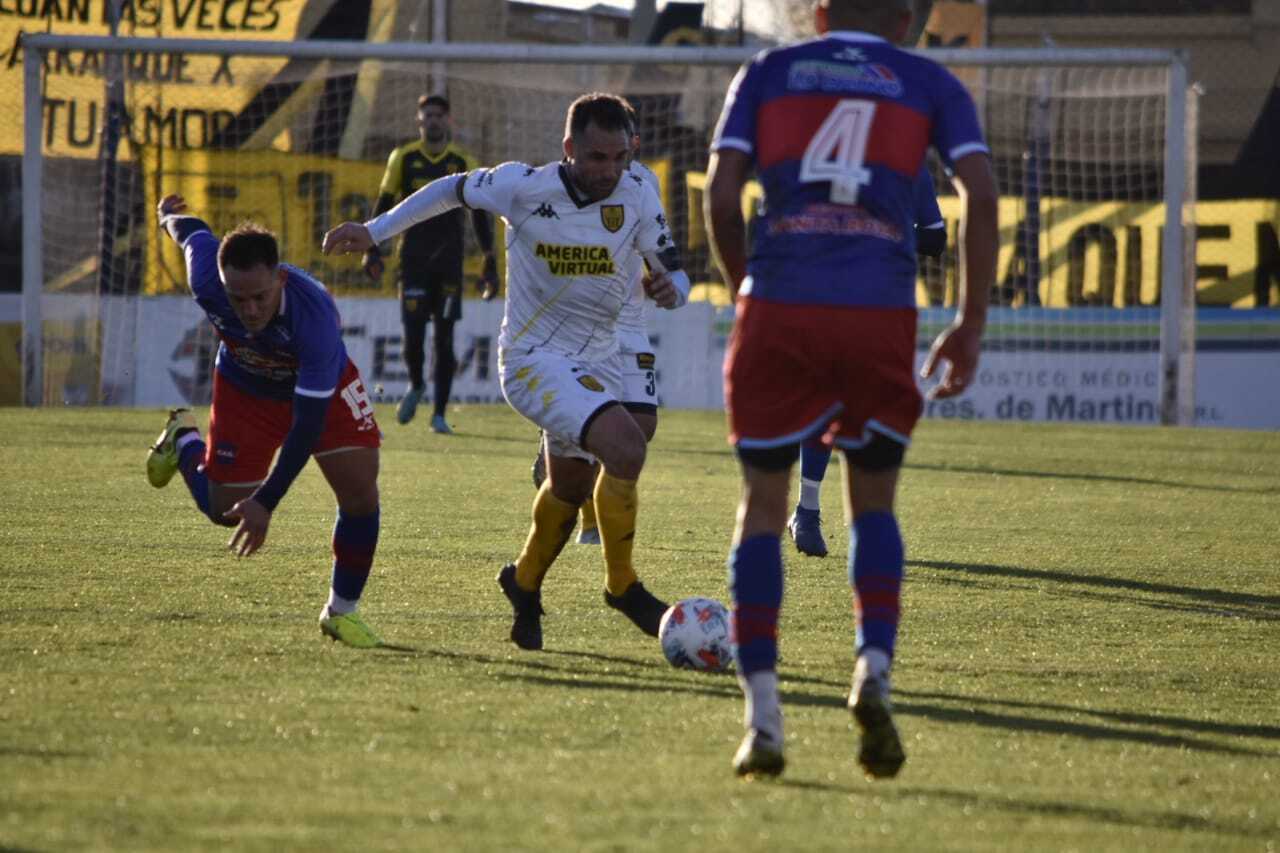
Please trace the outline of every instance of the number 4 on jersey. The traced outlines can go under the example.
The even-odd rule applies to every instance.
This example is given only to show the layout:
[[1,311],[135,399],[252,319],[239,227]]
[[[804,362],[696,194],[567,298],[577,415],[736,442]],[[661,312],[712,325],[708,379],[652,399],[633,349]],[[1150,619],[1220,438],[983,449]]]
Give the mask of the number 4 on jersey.
[[830,201],[837,204],[856,204],[860,186],[871,183],[872,172],[863,165],[869,133],[876,106],[874,101],[847,99],[839,102],[815,133],[804,153],[800,168],[799,179],[803,182],[830,182]]

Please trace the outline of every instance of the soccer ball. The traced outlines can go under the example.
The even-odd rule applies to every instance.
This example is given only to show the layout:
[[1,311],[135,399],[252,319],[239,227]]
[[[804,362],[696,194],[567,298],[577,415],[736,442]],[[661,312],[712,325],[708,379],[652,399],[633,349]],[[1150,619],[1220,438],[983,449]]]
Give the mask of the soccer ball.
[[711,671],[723,671],[732,664],[729,614],[724,605],[717,601],[700,597],[679,600],[667,610],[660,621],[659,638],[665,658],[675,667]]

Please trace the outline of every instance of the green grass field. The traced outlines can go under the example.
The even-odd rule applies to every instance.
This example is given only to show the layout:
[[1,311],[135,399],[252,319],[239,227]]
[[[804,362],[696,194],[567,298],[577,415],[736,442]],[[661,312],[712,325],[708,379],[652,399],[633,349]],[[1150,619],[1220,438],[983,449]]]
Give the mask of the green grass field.
[[[146,485],[142,459],[165,417],[157,411],[0,409],[0,676],[0,849],[7,850],[892,850],[1277,850],[1280,832],[1280,433],[924,422],[905,469],[899,507],[909,557],[894,694],[909,761],[896,781],[866,782],[855,765],[856,735],[843,703],[853,662],[847,551],[834,475],[823,495],[829,558],[800,559],[788,543],[781,668],[789,766],[781,782],[737,780],[729,763],[741,735],[741,699],[733,677],[672,670],[655,644],[602,604],[603,567],[598,548],[569,545],[547,580],[544,653],[521,653],[506,640],[511,611],[492,579],[524,540],[536,431],[505,408],[464,406],[451,413],[457,437],[432,436],[424,419],[402,428],[384,406],[383,533],[363,609],[371,624],[406,651],[358,652],[323,640],[314,621],[328,590],[332,498],[311,465],[277,511],[265,551],[239,562],[225,551],[228,532],[197,515],[179,478],[163,491]],[[665,412],[644,477],[636,565],[658,595],[727,597],[725,562],[739,486],[719,414]]]

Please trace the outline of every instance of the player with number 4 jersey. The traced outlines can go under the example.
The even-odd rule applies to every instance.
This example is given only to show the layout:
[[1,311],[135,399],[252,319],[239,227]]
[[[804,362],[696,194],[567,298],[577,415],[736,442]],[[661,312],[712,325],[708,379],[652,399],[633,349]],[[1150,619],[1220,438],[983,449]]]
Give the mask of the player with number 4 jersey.
[[[911,23],[911,0],[818,0],[814,24],[823,37],[761,53],[741,70],[731,87],[713,144],[706,194],[712,245],[726,281],[737,296],[735,324],[725,364],[725,395],[732,443],[742,464],[744,488],[729,562],[738,673],[745,700],[747,733],[732,763],[739,774],[777,774],[783,770],[783,733],[776,675],[778,616],[784,590],[780,538],[785,524],[790,473],[804,441],[818,437],[844,451],[846,515],[852,519],[849,569],[855,614],[854,671],[847,704],[861,732],[858,764],[873,779],[896,776],[906,759],[889,699],[905,556],[893,506],[900,467],[923,403],[913,375],[916,328],[916,185],[930,146],[950,169],[964,205],[961,229],[963,285],[956,321],[937,338],[924,366],[924,376],[945,361],[941,382],[929,393],[945,398],[962,392],[976,369],[997,247],[996,190],[974,103],[960,82],[936,62],[896,48]],[[739,195],[753,168],[764,188],[765,202],[749,261]]]
[[159,224],[183,250],[190,291],[221,339],[214,370],[213,395],[207,441],[201,439],[194,417],[186,408],[175,409],[146,461],[150,484],[162,488],[180,471],[198,508],[215,524],[237,527],[228,546],[239,556],[249,557],[265,543],[272,514],[309,458],[313,457],[335,493],[339,508],[333,534],[332,592],[320,615],[320,631],[335,640],[365,649],[381,642],[355,611],[372,567],[379,529],[378,464],[380,432],[358,371],[345,350],[336,303],[322,284],[304,271],[279,261],[276,236],[257,225],[242,225],[219,240],[202,220],[187,214],[183,198],[169,194],[158,205]]

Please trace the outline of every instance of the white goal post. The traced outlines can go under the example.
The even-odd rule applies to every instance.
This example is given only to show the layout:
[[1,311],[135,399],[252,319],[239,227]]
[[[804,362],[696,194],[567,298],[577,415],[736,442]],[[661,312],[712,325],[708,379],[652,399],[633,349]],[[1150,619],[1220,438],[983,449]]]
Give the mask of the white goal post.
[[[210,199],[239,196],[238,213],[260,213],[281,234],[284,253],[304,266],[318,226],[367,211],[389,149],[414,137],[413,108],[431,69],[443,68],[462,142],[483,164],[515,159],[538,163],[558,158],[563,109],[576,94],[601,88],[634,97],[642,117],[643,158],[657,164],[677,238],[687,244],[701,294],[716,297],[716,278],[707,256],[700,201],[710,135],[729,78],[755,50],[723,47],[644,47],[310,41],[278,42],[119,38],[43,34],[23,36],[23,195],[22,367],[24,403],[151,404],[138,387],[138,335],[154,328],[147,299],[178,292],[171,259],[147,231],[147,210],[162,179],[196,182]],[[1194,240],[1191,235],[1195,156],[1185,56],[1172,50],[1046,49],[929,50],[926,55],[954,70],[975,94],[992,147],[1001,190],[1001,261],[984,359],[993,365],[988,398],[977,397],[976,417],[1006,417],[996,409],[1026,402],[1002,395],[1008,383],[1056,384],[1062,367],[1061,394],[1048,396],[1048,419],[1117,420],[1173,424],[1194,423]],[[948,260],[921,264],[921,345],[950,317],[957,286],[953,231]],[[1135,366],[1097,418],[1095,402],[1069,384],[1082,376],[1089,385],[1116,359]],[[198,110],[175,107],[234,76],[238,87],[223,108]],[[356,264],[330,272],[340,298],[387,295],[363,290]],[[75,75],[84,87],[86,72],[102,99],[92,110],[57,91]],[[953,230],[959,204],[934,161],[944,215]],[[209,63],[209,78],[173,83],[199,60]],[[724,313],[708,310],[707,335],[723,338]],[[358,172],[367,189],[357,192],[341,184]],[[112,113],[111,75],[123,82]],[[683,367],[665,361],[666,376]]]

